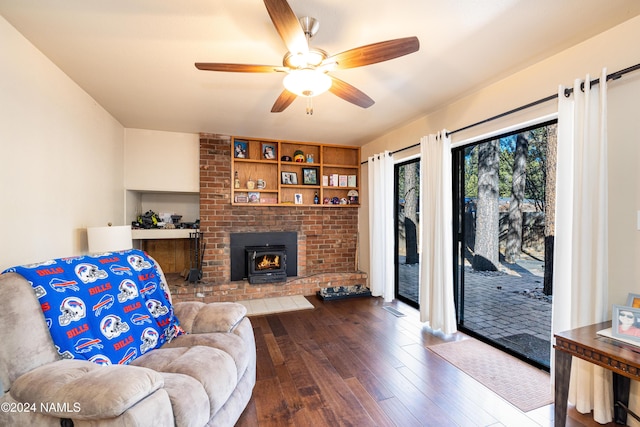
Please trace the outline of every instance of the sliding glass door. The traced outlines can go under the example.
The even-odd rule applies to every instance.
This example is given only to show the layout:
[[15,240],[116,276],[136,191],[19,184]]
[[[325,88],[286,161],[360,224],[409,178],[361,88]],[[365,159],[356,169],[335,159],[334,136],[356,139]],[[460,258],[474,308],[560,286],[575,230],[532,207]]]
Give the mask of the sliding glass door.
[[454,189],[454,242],[456,246],[456,299],[460,329],[543,368],[549,368],[551,326],[551,305],[553,286],[551,280],[553,248],[555,194],[555,140],[556,122],[550,122],[455,149],[453,153]]
[[420,159],[416,159],[395,165],[394,175],[395,201],[395,241],[396,283],[395,290],[396,298],[414,307],[419,307],[419,206]]

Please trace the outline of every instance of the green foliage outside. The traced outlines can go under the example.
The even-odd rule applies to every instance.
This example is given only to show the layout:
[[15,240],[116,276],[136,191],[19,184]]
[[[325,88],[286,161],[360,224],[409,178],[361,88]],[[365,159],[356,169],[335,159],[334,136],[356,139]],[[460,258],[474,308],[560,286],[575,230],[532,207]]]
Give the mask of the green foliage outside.
[[[527,157],[527,164],[525,198],[535,204],[536,210],[544,211],[545,189],[545,167],[547,134],[548,130],[546,126],[524,132],[520,135],[529,140],[529,149]],[[514,134],[500,139],[499,188],[499,198],[511,198],[513,166],[516,140],[519,134]],[[465,198],[478,198],[478,144],[465,149]]]

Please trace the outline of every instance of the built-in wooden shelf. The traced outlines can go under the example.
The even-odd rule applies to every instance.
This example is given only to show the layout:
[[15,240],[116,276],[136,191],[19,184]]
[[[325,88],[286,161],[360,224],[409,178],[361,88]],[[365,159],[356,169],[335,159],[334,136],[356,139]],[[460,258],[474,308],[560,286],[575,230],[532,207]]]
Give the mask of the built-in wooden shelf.
[[[233,137],[232,144],[231,172],[232,176],[231,201],[232,205],[285,206],[350,207],[359,206],[360,176],[360,147],[306,142],[284,141],[243,137]],[[302,159],[296,161],[296,155],[302,152]],[[253,181],[254,188],[248,188],[248,181]],[[260,180],[264,182],[264,186],[258,185]],[[313,203],[317,194],[318,203]]]

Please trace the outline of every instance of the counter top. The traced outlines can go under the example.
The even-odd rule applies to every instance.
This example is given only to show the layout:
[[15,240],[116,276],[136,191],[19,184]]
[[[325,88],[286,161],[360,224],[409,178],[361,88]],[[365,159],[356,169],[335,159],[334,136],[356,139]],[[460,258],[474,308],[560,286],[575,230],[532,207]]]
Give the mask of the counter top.
[[132,238],[135,240],[158,239],[186,239],[190,238],[190,233],[194,233],[200,231],[197,229],[159,229],[132,229]]

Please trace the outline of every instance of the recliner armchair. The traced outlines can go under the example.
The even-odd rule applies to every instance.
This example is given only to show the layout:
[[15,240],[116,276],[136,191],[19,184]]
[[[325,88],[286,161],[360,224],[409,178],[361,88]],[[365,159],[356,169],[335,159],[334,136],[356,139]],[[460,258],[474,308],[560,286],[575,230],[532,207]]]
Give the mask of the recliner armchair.
[[[148,351],[129,364],[102,366],[86,360],[64,359],[54,345],[39,302],[30,283],[18,273],[0,274],[0,385],[3,393],[0,397],[0,425],[61,425],[61,420],[69,420],[76,426],[114,425],[143,426],[173,425],[180,426],[234,426],[250,399],[256,378],[256,352],[253,331],[244,306],[236,303],[218,303],[184,302],[173,304],[174,311],[186,333],[156,349]],[[160,269],[161,281],[167,282]]]

